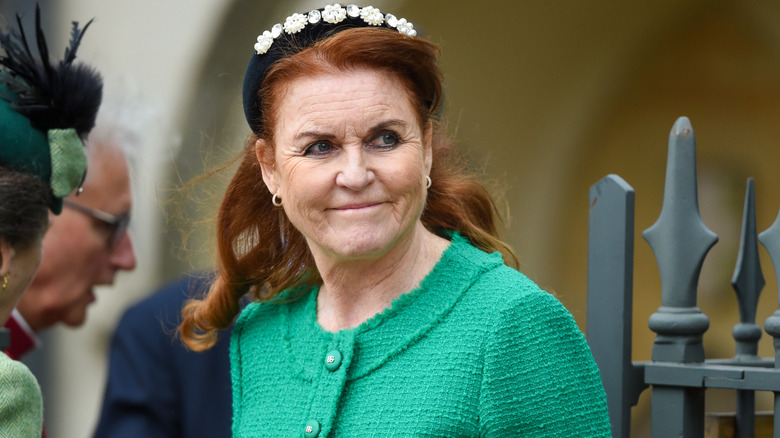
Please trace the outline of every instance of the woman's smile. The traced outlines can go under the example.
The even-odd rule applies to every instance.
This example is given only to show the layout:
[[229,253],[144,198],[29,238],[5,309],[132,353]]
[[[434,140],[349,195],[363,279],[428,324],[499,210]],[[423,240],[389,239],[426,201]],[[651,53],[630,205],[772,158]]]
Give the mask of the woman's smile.
[[375,202],[368,202],[366,203],[362,203],[350,204],[336,207],[332,209],[343,212],[359,212],[374,211],[375,207],[379,207],[383,203]]

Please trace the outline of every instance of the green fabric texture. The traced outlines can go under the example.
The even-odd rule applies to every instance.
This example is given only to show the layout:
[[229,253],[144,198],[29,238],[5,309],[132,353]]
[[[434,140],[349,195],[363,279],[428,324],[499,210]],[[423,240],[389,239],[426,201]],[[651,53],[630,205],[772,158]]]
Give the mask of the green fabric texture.
[[476,248],[456,232],[449,248],[418,288],[396,299],[391,307],[353,329],[333,333],[323,330],[316,321],[317,289],[287,292],[274,302],[248,304],[237,320],[231,340],[231,367],[233,391],[233,434],[234,438],[265,436],[311,436],[318,425],[318,437],[407,437],[411,436],[484,437],[610,437],[606,400],[599,373],[582,333],[561,303],[522,274],[504,265],[500,253],[488,254]]
[[55,196],[61,198],[68,195],[79,186],[83,179],[87,168],[87,159],[82,142],[75,129],[53,129],[48,131],[48,137],[51,153],[52,172],[50,185]]
[[12,360],[4,353],[0,351],[0,438],[41,438],[43,424],[41,391],[35,378],[28,368],[20,362]]
[[[13,109],[8,101],[0,98],[0,163],[18,171],[32,174],[46,182],[50,181],[51,171],[51,166],[49,146],[47,136],[42,132],[33,128],[27,118]],[[8,93],[4,87],[0,84],[0,93]]]

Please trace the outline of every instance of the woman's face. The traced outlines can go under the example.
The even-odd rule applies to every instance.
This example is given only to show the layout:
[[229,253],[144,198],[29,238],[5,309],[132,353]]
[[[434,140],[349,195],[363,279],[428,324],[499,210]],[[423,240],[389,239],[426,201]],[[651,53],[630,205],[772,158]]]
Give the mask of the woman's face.
[[423,129],[410,102],[408,91],[399,79],[386,72],[362,69],[356,71],[303,77],[290,82],[281,101],[275,131],[275,148],[271,162],[266,144],[259,140],[257,152],[263,168],[263,177],[270,191],[281,198],[285,212],[293,225],[304,235],[315,258],[326,257],[334,261],[356,259],[379,258],[411,236],[419,221],[425,200],[425,178],[431,168],[430,129]]

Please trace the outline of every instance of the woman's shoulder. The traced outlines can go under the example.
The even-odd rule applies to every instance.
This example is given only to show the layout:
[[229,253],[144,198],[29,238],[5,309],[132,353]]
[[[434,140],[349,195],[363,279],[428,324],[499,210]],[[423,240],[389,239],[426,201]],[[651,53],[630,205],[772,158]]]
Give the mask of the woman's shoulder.
[[490,319],[497,323],[508,321],[517,324],[537,324],[553,320],[560,321],[567,325],[573,326],[573,316],[553,294],[545,290],[523,273],[504,264],[500,253],[487,253],[469,244],[458,240],[463,238],[455,235],[452,242],[458,245],[456,253],[461,259],[461,268],[475,273],[463,297],[464,304],[475,312],[481,311]]
[[523,273],[504,264],[503,257],[499,252],[489,253],[475,247],[462,236],[456,233],[452,237],[453,250],[449,255],[458,270],[472,272],[473,276],[469,289],[470,295],[478,295],[485,301],[500,303],[522,301],[529,299],[537,299],[546,300],[550,298],[555,299],[552,295],[540,288],[536,283]]
[[573,320],[572,315],[553,294],[545,290],[524,274],[506,265],[501,265],[483,273],[474,281],[464,297],[470,303],[469,305],[482,308],[491,315],[491,319],[499,319],[520,322],[538,322],[546,318]]
[[236,328],[240,330],[249,325],[258,325],[265,326],[274,325],[274,321],[281,317],[292,309],[304,305],[307,301],[306,297],[312,292],[313,288],[310,286],[304,286],[283,291],[269,300],[261,301],[253,301],[247,304],[242,310],[235,324]]
[[556,345],[579,351],[586,350],[584,338],[572,314],[557,297],[542,288],[522,273],[509,267],[503,265],[483,273],[472,285],[465,295],[462,304],[476,312],[490,338],[496,341],[498,350],[509,348],[520,348],[524,349]]
[[0,353],[0,385],[3,385],[3,394],[5,395],[8,388],[12,387],[20,392],[25,392],[31,390],[40,391],[37,381],[31,371],[21,362],[11,359],[5,353]]
[[39,386],[33,374],[25,365],[8,357],[0,351],[0,392],[2,396],[0,400],[0,423],[3,429],[13,428],[26,434],[18,436],[29,436],[30,430],[39,437],[42,423],[42,400]]
[[258,324],[267,325],[271,318],[278,315],[279,307],[277,303],[258,301],[254,301],[247,304],[241,311],[236,321],[234,331],[239,332],[254,324]]

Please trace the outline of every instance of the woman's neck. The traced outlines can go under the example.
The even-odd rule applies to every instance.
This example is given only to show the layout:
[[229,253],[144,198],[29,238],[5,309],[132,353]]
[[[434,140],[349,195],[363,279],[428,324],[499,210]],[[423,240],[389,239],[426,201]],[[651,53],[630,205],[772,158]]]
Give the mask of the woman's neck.
[[336,331],[355,327],[390,306],[393,300],[417,287],[425,276],[431,271],[449,244],[448,241],[428,231],[421,224],[406,243],[402,242],[386,254],[379,258],[365,261],[347,261],[342,263],[318,265],[323,281],[317,300],[317,319],[322,328],[329,331]]
[[12,313],[14,307],[15,301],[11,301],[9,302],[4,302],[0,303],[0,328],[4,325],[10,317]]

